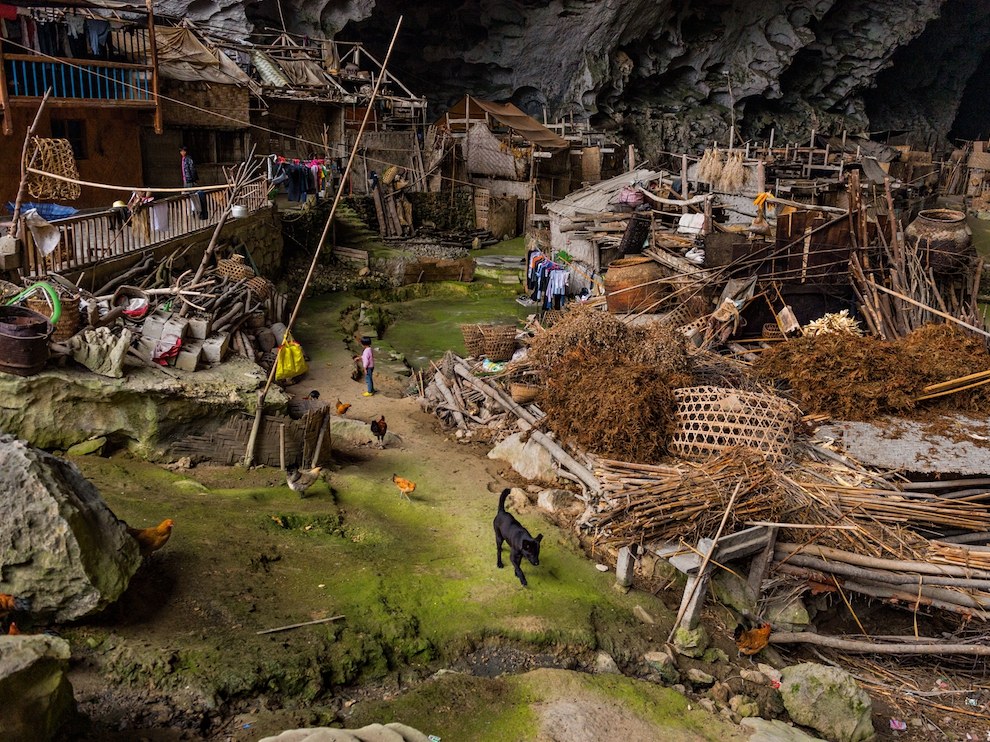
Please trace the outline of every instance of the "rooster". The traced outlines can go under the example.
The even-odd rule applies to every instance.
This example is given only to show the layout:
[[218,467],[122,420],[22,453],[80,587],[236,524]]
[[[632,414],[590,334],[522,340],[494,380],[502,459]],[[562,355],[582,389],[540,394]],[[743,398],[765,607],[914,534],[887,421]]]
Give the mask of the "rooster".
[[345,415],[352,405],[349,403],[342,403],[338,398],[336,402],[336,408],[337,414],[342,416]]
[[10,612],[27,612],[32,610],[32,602],[30,598],[21,598],[8,594],[0,593],[0,618],[6,617]]
[[384,416],[380,416],[378,420],[371,421],[370,425],[371,431],[378,439],[380,448],[384,448],[384,441],[387,431],[387,424]]
[[308,488],[317,481],[322,469],[320,466],[312,469],[302,470],[291,468],[286,471],[286,477],[287,483],[290,489],[298,493],[301,497],[305,497],[305,493]]
[[138,529],[128,526],[127,531],[138,543],[141,556],[147,556],[163,547],[170,538],[174,524],[173,519],[165,519],[157,526],[142,529]]
[[752,657],[764,649],[768,644],[772,628],[770,623],[756,620],[750,616],[743,614],[742,620],[736,627],[733,634],[736,645],[740,654]]
[[408,500],[412,499],[408,496],[416,490],[416,483],[410,480],[400,477],[393,473],[392,478],[393,483],[398,487],[400,495],[404,496]]

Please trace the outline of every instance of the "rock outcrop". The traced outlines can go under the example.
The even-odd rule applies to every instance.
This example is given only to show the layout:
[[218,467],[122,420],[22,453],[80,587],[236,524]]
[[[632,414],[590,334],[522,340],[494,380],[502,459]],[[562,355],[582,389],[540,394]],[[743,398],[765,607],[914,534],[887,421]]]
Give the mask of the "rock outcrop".
[[75,703],[71,686],[66,676],[70,651],[68,643],[60,638],[42,635],[20,635],[16,636],[0,636],[0,699],[0,729],[4,740],[35,740],[42,742],[53,738],[74,713]]
[[[386,47],[398,15],[405,14],[394,57],[394,69],[441,110],[465,92],[493,99],[511,99],[534,116],[574,114],[575,118],[595,117],[637,138],[646,154],[726,138],[733,122],[744,137],[765,137],[774,125],[778,141],[804,141],[812,127],[821,133],[848,129],[909,128],[944,139],[952,128],[969,80],[985,76],[990,38],[990,17],[982,0],[918,0],[909,4],[895,0],[770,0],[764,2],[685,0],[629,0],[625,2],[522,0],[442,0],[410,9],[402,0],[284,0],[284,16],[296,32],[338,34],[340,38],[358,39],[379,53]],[[164,11],[239,30],[252,26],[278,26],[278,7],[273,3],[166,0]]]
[[0,591],[31,600],[33,613],[49,616],[58,621],[70,621],[98,612],[116,600],[124,592],[141,562],[137,542],[126,532],[126,525],[111,512],[95,488],[73,464],[36,449],[8,435],[0,437],[0,561]]
[[872,724],[872,704],[868,695],[847,672],[838,668],[812,663],[805,663],[785,668],[782,674],[780,690],[784,705],[792,719],[797,723],[816,730],[826,738],[835,742],[861,742],[872,739],[875,733]]

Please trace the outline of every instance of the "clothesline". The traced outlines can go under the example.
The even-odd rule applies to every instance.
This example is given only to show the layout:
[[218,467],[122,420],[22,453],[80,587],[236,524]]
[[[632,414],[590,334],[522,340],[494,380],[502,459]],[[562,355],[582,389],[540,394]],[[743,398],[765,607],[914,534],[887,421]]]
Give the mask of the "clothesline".
[[197,191],[217,191],[229,189],[229,185],[202,186],[175,188],[165,188],[142,186],[125,186],[106,184],[80,180],[29,167],[27,171],[31,173],[82,186],[86,186],[100,189],[126,192],[143,191],[151,193],[174,193],[187,194]]

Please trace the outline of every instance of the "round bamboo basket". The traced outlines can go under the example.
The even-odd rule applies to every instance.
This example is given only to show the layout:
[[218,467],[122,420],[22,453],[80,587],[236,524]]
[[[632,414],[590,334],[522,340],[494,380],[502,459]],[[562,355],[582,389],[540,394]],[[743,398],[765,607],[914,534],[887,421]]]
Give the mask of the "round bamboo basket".
[[[48,340],[52,342],[63,342],[77,333],[82,325],[82,318],[80,312],[80,301],[78,297],[60,297],[62,309],[60,318],[53,333]],[[28,308],[48,318],[52,316],[52,309],[45,298],[34,296],[26,298],[25,304]]]
[[460,327],[463,337],[465,348],[468,355],[476,357],[484,354],[484,339],[480,326],[476,324],[462,324]]
[[516,333],[516,327],[507,325],[482,326],[481,330],[484,341],[484,354],[489,360],[497,362],[506,361],[512,357],[516,347],[515,337]]
[[517,382],[512,382],[510,385],[510,394],[513,401],[522,404],[533,402],[539,394],[541,387],[534,385]]
[[235,280],[245,279],[254,277],[255,274],[251,267],[245,264],[243,256],[236,254],[231,257],[218,260],[216,271],[222,276]]

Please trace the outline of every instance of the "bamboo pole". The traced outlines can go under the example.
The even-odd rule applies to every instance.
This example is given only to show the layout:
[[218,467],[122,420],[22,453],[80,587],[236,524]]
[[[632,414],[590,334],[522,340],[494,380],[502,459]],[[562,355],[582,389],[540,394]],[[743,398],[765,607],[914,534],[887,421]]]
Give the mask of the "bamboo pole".
[[699,586],[704,580],[704,575],[708,565],[717,548],[722,533],[740,489],[741,482],[737,482],[736,486],[724,510],[721,522],[715,535],[710,549],[706,553],[697,573],[697,578],[693,583],[689,594],[685,595],[681,602],[678,612],[667,640],[668,644],[672,641],[679,625],[684,616],[685,608],[693,597]]
[[282,626],[264,630],[257,631],[255,635],[269,634],[311,625],[322,624],[337,621],[345,618],[344,614],[336,616],[304,622]]
[[[398,20],[381,68],[382,72],[378,77],[371,95],[359,130],[329,214],[295,305],[286,326],[286,333],[290,332],[294,324],[311,281],[330,230],[332,223],[360,145],[362,137],[379,91],[382,80],[386,77],[385,70],[388,64],[403,20],[401,15]],[[251,466],[254,461],[254,451],[264,411],[264,401],[273,382],[278,364],[273,363],[265,385],[258,393],[256,413],[243,459],[244,466]]]
[[883,286],[877,283],[871,278],[869,284],[878,290],[907,302],[931,313],[955,323],[965,328],[975,332],[985,337],[990,337],[990,332],[963,321],[947,313],[937,310],[930,306],[917,301],[913,299]]
[[947,655],[952,654],[980,656],[990,656],[990,644],[941,643],[933,640],[928,643],[918,643],[914,637],[903,637],[900,644],[858,641],[823,635],[812,632],[773,632],[768,639],[771,644],[783,644],[804,643],[827,647],[853,653],[882,654],[886,655],[909,654]]
[[[20,180],[18,190],[15,198],[13,211],[9,229],[9,235],[16,236],[22,201],[27,187],[27,175],[31,170],[30,166],[33,162],[37,152],[33,154],[31,163],[26,162],[29,143],[34,134],[52,90],[47,89],[32,123],[25,134],[20,161]],[[5,121],[10,115],[9,108],[4,115]]]

